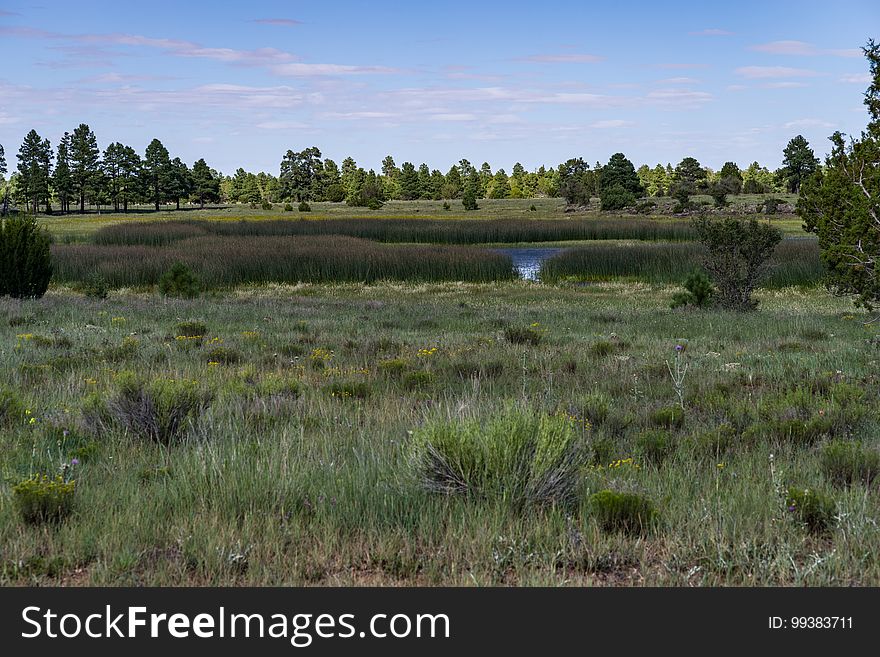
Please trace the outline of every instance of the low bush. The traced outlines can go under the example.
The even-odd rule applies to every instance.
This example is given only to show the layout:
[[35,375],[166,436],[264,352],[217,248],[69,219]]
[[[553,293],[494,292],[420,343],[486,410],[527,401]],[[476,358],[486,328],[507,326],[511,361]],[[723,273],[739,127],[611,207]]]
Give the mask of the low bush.
[[50,523],[59,522],[71,514],[73,509],[76,484],[74,480],[67,481],[60,475],[53,477],[46,475],[34,475],[13,486],[12,490],[14,503],[23,521],[30,524]]
[[25,417],[25,407],[14,390],[4,386],[0,386],[0,426],[9,426],[23,421]]
[[508,327],[504,329],[504,339],[513,344],[526,344],[536,346],[542,341],[543,336],[541,332],[531,327]]
[[708,306],[711,302],[714,291],[711,281],[708,276],[701,272],[693,272],[685,280],[683,284],[686,291],[677,293],[673,297],[671,305],[673,309],[685,306],[694,306],[700,308]]
[[675,442],[673,437],[668,431],[658,430],[644,431],[635,437],[635,444],[637,452],[642,456],[645,461],[653,464],[659,466],[672,454],[675,448]]
[[208,328],[204,321],[188,320],[176,324],[174,328],[175,336],[196,337],[202,337],[207,334]]
[[159,280],[158,285],[160,291],[163,295],[187,298],[193,298],[198,296],[200,292],[200,284],[197,278],[187,266],[180,262],[175,262],[168,271],[163,274]]
[[305,201],[301,201],[298,206],[298,211],[301,212],[311,212],[311,207],[309,203]]
[[586,445],[568,418],[546,415],[513,405],[509,405],[501,411],[486,418],[466,417],[432,419],[413,433],[414,462],[420,478],[430,490],[446,493],[455,493],[503,502],[518,508],[526,505],[551,503],[568,504],[575,500],[579,479],[588,459]]
[[196,381],[161,378],[146,380],[130,372],[120,372],[116,378],[117,392],[106,405],[111,417],[128,431],[140,438],[166,446],[179,441],[185,437],[189,423],[205,410],[211,403],[212,395]]
[[815,534],[827,533],[834,525],[837,511],[835,501],[830,497],[822,492],[811,489],[803,489],[795,487],[790,487],[787,492],[785,503],[788,511],[792,516],[805,525],[809,532]]
[[292,204],[288,202],[283,207],[283,211],[286,212],[292,212],[293,208]]
[[598,492],[590,496],[589,503],[590,514],[604,531],[611,532],[619,532],[632,535],[642,535],[648,533],[656,527],[659,517],[657,509],[653,501],[649,498],[641,494],[615,491],[606,489]]
[[657,409],[651,412],[649,419],[654,426],[670,429],[681,427],[684,421],[684,412],[680,407],[674,406],[670,406]]
[[834,441],[824,444],[820,452],[820,460],[822,471],[829,480],[837,485],[850,486],[854,484],[869,486],[880,472],[880,453],[877,449],[868,447],[853,441]]
[[107,297],[109,292],[109,285],[103,275],[93,271],[85,280],[81,288],[83,293],[87,297],[97,299],[103,299]]

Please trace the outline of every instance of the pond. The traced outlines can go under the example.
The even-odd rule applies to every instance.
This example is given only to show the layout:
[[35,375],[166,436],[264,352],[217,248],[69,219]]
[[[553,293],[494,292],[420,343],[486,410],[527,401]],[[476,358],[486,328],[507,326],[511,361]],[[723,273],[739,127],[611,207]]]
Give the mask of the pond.
[[549,258],[556,255],[564,250],[563,248],[553,247],[512,247],[510,248],[497,248],[491,250],[510,256],[515,267],[523,279],[536,281],[539,280],[539,274],[542,263]]

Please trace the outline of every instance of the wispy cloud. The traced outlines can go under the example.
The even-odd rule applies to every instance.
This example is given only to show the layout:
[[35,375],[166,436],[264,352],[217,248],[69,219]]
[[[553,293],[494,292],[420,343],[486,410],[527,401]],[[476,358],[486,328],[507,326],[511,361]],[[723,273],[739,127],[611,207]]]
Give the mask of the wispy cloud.
[[785,129],[802,128],[814,127],[829,128],[835,127],[835,124],[825,121],[813,118],[806,118],[802,119],[799,119],[787,122],[781,126]]
[[278,76],[301,77],[368,74],[393,74],[401,71],[398,69],[381,66],[365,66],[330,64],[313,64],[297,62],[273,66],[270,70]]
[[646,97],[648,101],[661,106],[672,106],[685,108],[690,107],[698,107],[713,100],[713,95],[707,92],[697,91],[687,89],[667,88],[669,89],[660,89],[649,92]]
[[796,40],[780,40],[762,44],[752,45],[749,50],[777,55],[800,56],[820,56],[827,55],[841,57],[858,57],[862,55],[861,49],[822,49],[810,43]]
[[287,18],[264,18],[262,19],[254,19],[252,22],[260,24],[289,27],[294,26],[301,25],[303,21]]
[[518,61],[532,62],[537,63],[596,63],[604,61],[605,57],[593,54],[573,53],[565,54],[540,54],[519,58]]
[[804,82],[788,81],[776,81],[778,82],[773,82],[762,84],[760,88],[771,89],[779,89],[798,88],[802,88],[810,86],[809,84]]
[[6,10],[0,9],[0,17],[5,17],[18,16],[22,15],[20,13]]
[[736,74],[742,77],[751,79],[772,78],[801,77],[815,77],[821,74],[816,71],[808,69],[778,66],[746,66],[735,69]]
[[612,119],[610,120],[602,120],[594,122],[588,125],[589,128],[598,129],[610,129],[626,127],[634,125],[633,122],[619,119]]
[[872,78],[870,74],[866,73],[862,74],[851,74],[842,76],[840,79],[841,82],[850,83],[866,84],[870,83]]
[[733,32],[721,29],[715,28],[708,28],[702,30],[689,32],[689,35],[698,36],[730,36],[734,34]]
[[255,127],[262,130],[276,131],[299,130],[309,129],[308,124],[296,121],[266,121],[255,124]]
[[652,68],[671,70],[685,70],[704,69],[708,68],[708,65],[703,63],[673,63],[661,63],[652,65]]

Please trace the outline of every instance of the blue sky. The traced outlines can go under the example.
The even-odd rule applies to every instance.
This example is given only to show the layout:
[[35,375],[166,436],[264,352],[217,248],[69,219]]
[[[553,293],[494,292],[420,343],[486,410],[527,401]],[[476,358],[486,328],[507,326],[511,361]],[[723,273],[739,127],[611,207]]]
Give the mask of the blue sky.
[[566,2],[324,2],[167,2],[0,2],[0,139],[12,161],[24,134],[33,127],[55,145],[62,133],[85,121],[95,130],[101,147],[119,140],[141,151],[154,136],[162,140],[172,153],[190,163],[200,157],[227,174],[239,167],[276,173],[284,151],[315,145],[338,162],[350,154],[364,167],[378,169],[385,154],[445,170],[462,157],[509,171],[517,160],[530,169],[580,155],[592,163],[621,150],[637,164],[674,163],[689,155],[716,169],[727,159],[746,167],[753,159],[775,169],[787,140],[800,132],[822,156],[834,129],[857,134],[867,122],[862,95],[868,83],[868,66],[859,49],[869,37],[880,38],[880,2],[857,2]]

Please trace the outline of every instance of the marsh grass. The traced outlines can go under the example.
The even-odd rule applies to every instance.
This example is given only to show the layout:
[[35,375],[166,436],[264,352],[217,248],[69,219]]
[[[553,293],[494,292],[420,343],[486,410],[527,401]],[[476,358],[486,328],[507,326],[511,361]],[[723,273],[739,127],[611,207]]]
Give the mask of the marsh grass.
[[[543,263],[540,274],[541,280],[548,283],[564,280],[587,281],[604,281],[624,278],[652,283],[680,283],[699,269],[704,250],[698,243],[633,243],[626,242],[605,244],[600,243],[568,249],[550,258]],[[825,270],[820,260],[817,242],[807,239],[790,239],[781,241],[772,258],[770,271],[760,285],[770,288],[817,285],[824,278]]]

